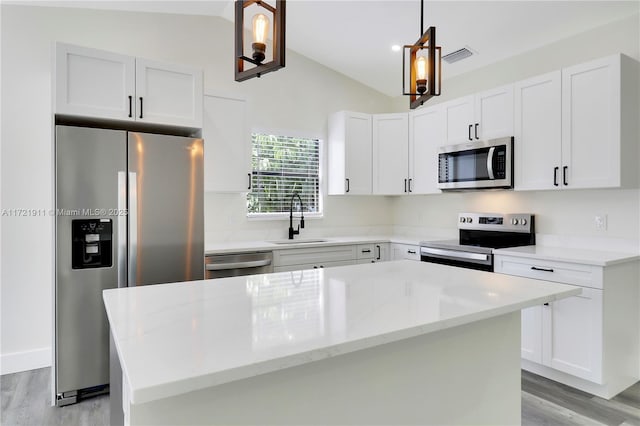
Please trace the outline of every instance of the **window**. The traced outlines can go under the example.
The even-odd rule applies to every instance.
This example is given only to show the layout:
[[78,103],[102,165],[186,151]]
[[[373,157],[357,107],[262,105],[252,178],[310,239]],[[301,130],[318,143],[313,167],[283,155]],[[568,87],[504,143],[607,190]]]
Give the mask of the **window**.
[[[305,215],[314,216],[321,216],[321,203],[319,173],[320,167],[320,141],[317,139],[301,138],[252,133],[252,190],[247,197],[248,216],[257,217],[277,216],[289,212],[292,193],[297,192],[302,200]],[[294,211],[298,211],[297,202],[294,202]]]

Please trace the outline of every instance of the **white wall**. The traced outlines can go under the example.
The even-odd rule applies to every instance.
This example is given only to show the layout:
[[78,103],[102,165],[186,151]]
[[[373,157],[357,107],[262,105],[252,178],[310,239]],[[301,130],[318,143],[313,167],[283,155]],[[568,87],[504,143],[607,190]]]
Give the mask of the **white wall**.
[[[456,214],[464,211],[531,212],[537,215],[537,231],[540,235],[539,242],[551,244],[566,244],[584,247],[585,241],[595,240],[610,247],[625,250],[640,251],[640,191],[636,189],[624,190],[579,190],[524,192],[510,192],[506,191],[478,193],[448,194],[395,198],[393,202],[393,220],[398,234],[433,236],[456,235]],[[445,80],[442,86],[443,95],[428,101],[430,105],[524,79],[570,65],[620,52],[640,61],[640,14],[624,19],[522,54],[468,73]],[[596,231],[593,218],[597,214],[608,214],[608,231]],[[406,97],[398,97],[393,100],[394,111],[408,111],[408,101]]]
[[[61,41],[164,61],[191,65],[204,68],[205,90],[237,95],[248,99],[253,123],[261,129],[282,129],[311,134],[326,140],[326,118],[330,112],[341,109],[375,112],[387,111],[390,107],[390,98],[292,52],[288,52],[286,68],[243,83],[235,83],[233,72],[233,31],[231,23],[220,18],[2,5],[2,151],[2,208],[50,209],[52,205],[51,177],[52,173],[51,134],[52,128],[50,74],[52,41]],[[52,218],[48,216],[2,218],[1,345],[1,373],[49,365],[52,330]],[[371,231],[381,226],[388,231],[391,221],[390,200],[370,197],[358,200],[340,199],[326,201],[327,219],[309,220],[307,230],[364,227]],[[289,226],[283,222],[246,223],[244,202],[240,195],[210,195],[206,197],[206,235],[221,237],[230,234],[245,235],[252,229],[271,229],[275,238]]]

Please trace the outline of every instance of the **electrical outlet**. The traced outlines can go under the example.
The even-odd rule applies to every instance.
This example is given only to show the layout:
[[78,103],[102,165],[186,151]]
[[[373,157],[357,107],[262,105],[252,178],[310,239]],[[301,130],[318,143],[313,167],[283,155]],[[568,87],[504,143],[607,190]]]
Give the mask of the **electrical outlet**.
[[595,228],[598,230],[602,231],[606,231],[607,229],[607,215],[605,214],[597,214],[594,219]]

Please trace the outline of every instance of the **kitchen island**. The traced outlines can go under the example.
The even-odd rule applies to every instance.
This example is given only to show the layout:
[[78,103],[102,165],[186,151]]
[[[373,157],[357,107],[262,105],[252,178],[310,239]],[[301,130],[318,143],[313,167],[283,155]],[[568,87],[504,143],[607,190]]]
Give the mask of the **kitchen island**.
[[520,310],[580,293],[580,289],[567,285],[414,261],[398,261],[289,272],[109,290],[103,296],[111,329],[112,353],[112,423],[141,424],[518,424],[520,420]]

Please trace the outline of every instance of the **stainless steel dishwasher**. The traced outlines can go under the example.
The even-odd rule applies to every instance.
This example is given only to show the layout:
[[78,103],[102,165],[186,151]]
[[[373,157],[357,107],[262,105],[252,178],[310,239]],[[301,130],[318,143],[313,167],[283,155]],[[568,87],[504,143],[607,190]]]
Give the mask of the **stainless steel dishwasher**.
[[273,264],[272,266],[273,257],[272,252],[252,252],[211,255],[205,256],[205,273],[206,279],[229,277],[273,272]]

